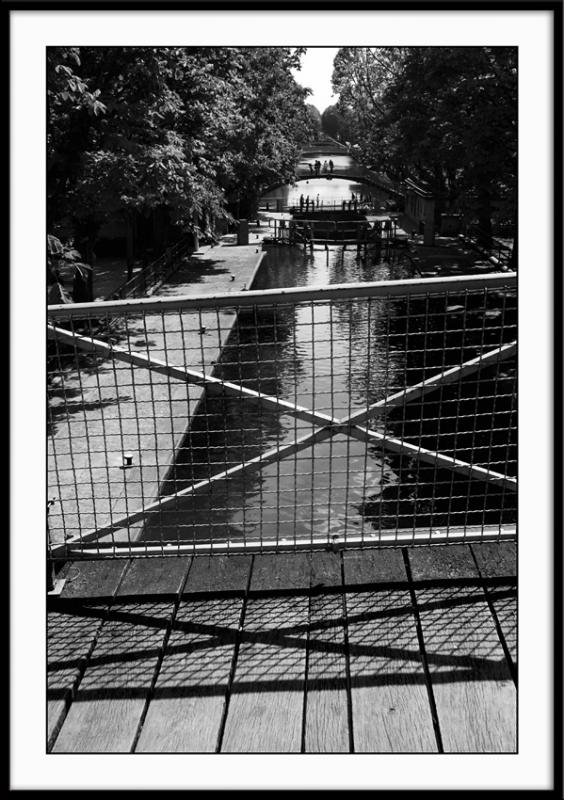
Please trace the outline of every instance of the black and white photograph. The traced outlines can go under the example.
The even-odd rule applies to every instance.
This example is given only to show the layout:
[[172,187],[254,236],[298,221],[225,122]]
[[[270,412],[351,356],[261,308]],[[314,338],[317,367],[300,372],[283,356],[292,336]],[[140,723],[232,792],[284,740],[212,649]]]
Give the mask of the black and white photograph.
[[[504,5],[440,12],[368,8],[241,9],[85,10],[39,10],[28,47],[39,70],[33,103],[12,90],[14,128],[37,116],[37,129],[13,142],[14,163],[27,163],[27,191],[37,195],[28,212],[17,194],[13,213],[29,217],[12,238],[18,265],[29,243],[36,268],[18,267],[14,287],[33,281],[37,318],[19,303],[18,324],[36,331],[37,373],[26,376],[18,418],[45,442],[20,455],[34,467],[21,498],[37,522],[21,531],[22,545],[33,540],[33,602],[41,636],[31,643],[38,693],[27,724],[41,764],[36,779],[17,768],[20,788],[140,788],[551,789],[550,602],[552,571],[550,400],[552,197],[551,83],[554,54],[533,46],[561,19],[561,3],[513,11]],[[11,80],[19,79],[31,19],[13,3]],[[161,755],[173,756],[171,774],[158,774]],[[43,468],[39,491],[28,492]]]

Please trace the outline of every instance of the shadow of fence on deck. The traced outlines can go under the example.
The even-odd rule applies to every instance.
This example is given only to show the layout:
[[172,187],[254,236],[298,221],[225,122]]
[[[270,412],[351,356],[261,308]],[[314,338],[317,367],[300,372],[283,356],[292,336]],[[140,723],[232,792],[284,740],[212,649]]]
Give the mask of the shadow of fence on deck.
[[[251,680],[241,674],[230,691],[237,693],[264,691],[302,691],[347,689],[347,680],[340,676],[321,678],[272,678],[285,654],[295,649],[345,656],[357,665],[350,685],[354,687],[372,687],[395,684],[424,684],[428,680],[422,668],[421,650],[413,648],[413,637],[408,636],[411,646],[402,644],[402,629],[395,624],[403,618],[411,628],[415,626],[415,610],[425,612],[484,603],[484,595],[477,585],[475,593],[461,597],[439,597],[414,608],[411,604],[348,616],[338,615],[322,621],[284,625],[283,615],[276,627],[254,630],[239,630],[238,625],[181,621],[171,625],[177,639],[183,633],[191,640],[166,646],[164,657],[175,659],[178,676],[167,676],[167,685],[159,688],[158,677],[152,697],[159,698],[222,695],[226,690],[224,685],[216,685],[196,669],[197,659],[191,661],[188,657],[203,652],[238,644],[256,645],[259,652]],[[161,665],[162,646],[152,642],[149,647],[142,647],[142,641],[131,639],[131,649],[125,649],[134,628],[136,637],[149,629],[161,629],[164,636],[170,625],[170,608],[160,614],[156,606],[141,602],[136,607],[121,608],[117,601],[110,610],[74,602],[66,605],[69,613],[81,616],[98,616],[116,627],[116,651],[93,652],[85,665],[84,658],[61,658],[48,664],[49,675],[55,679],[58,671],[83,670],[91,675],[89,685],[78,689],[78,699],[82,701],[106,698],[148,697],[147,686],[135,686],[136,679],[152,676]],[[488,654],[500,646],[489,628],[484,634],[472,629],[474,655],[460,655],[452,650],[452,626],[449,631],[450,643],[442,640],[439,630],[431,648],[427,645],[425,655],[427,662],[433,669],[432,684],[468,681],[502,681],[510,678],[506,659],[493,658]],[[385,644],[338,641],[310,637],[311,633],[364,623],[371,625],[382,623],[388,639]],[[69,698],[69,689],[55,687],[48,690],[48,699]],[[512,588],[497,590],[496,599],[515,596]],[[272,597],[271,601],[272,620],[277,616],[276,598]],[[134,671],[134,684],[123,685],[121,672],[131,680]],[[184,617],[189,609],[190,599],[183,599],[182,604]],[[92,685],[92,679],[98,670],[101,686]],[[390,603],[394,601],[394,590],[388,590]],[[367,638],[375,635],[373,628],[367,631]],[[405,663],[405,668],[397,669],[397,661]],[[468,632],[463,626],[459,633],[466,637]],[[393,662],[395,666],[388,672],[387,662]]]

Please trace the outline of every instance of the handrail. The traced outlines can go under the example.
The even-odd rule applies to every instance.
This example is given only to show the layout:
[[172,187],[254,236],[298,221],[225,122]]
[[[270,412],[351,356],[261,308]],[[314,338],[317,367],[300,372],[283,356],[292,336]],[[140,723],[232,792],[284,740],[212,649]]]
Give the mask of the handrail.
[[[171,263],[171,259],[184,253],[189,244],[189,240],[184,238],[167,249],[156,259],[145,267],[138,273],[124,282],[115,290],[110,295],[111,299],[131,297],[137,290],[141,288],[143,293],[152,288],[167,278],[175,267]],[[161,269],[162,266],[169,266],[171,270]]]
[[478,243],[479,238],[478,234],[485,233],[478,225],[473,224],[468,226],[465,233],[460,236],[467,241],[475,248],[491,257],[495,258],[500,262],[506,264],[510,263],[513,252],[512,248],[493,235],[487,234],[488,239],[491,243],[491,247],[486,247]]
[[91,314],[99,317],[101,312],[105,315],[127,311],[164,311],[168,309],[199,309],[207,307],[226,308],[273,304],[289,302],[326,302],[330,300],[371,297],[406,296],[416,294],[455,292],[484,288],[492,289],[517,288],[517,277],[514,272],[502,273],[492,273],[487,275],[453,276],[442,278],[424,278],[339,284],[311,288],[295,287],[283,289],[254,290],[213,295],[191,295],[130,300],[114,300],[103,303],[60,304],[48,306],[48,318],[53,319],[66,319],[74,316],[84,318]]

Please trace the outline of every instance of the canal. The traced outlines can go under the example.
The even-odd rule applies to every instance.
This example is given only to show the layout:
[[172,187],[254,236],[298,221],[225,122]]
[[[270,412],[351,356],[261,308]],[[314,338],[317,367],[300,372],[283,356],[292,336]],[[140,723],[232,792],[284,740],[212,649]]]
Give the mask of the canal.
[[[351,200],[354,196],[358,199],[368,200],[385,210],[385,203],[392,198],[383,190],[375,185],[368,184],[351,179],[345,179],[337,177],[336,172],[348,173],[363,172],[362,168],[358,167],[350,156],[345,154],[325,154],[317,153],[301,160],[298,167],[307,174],[294,183],[278,186],[266,192],[263,201],[268,200],[274,209],[277,200],[282,207],[289,206],[299,207],[300,197],[309,198],[316,207],[339,206],[345,201]],[[323,172],[318,176],[308,174],[309,164],[313,165],[316,159],[320,160],[322,164],[331,158],[334,163],[334,174],[329,171]]]
[[[507,341],[517,324],[513,303],[497,292],[484,297],[460,297],[309,303],[241,309],[213,374],[218,377],[340,419],[424,378]],[[517,500],[503,489],[385,451],[379,446],[339,434],[259,470],[246,470],[217,482],[152,516],[141,535],[144,540],[186,541],[258,539],[284,543],[316,537],[358,534],[368,537],[386,530],[514,523]],[[369,419],[371,429],[514,476],[516,467],[514,364],[503,363],[450,387],[445,387],[429,397]],[[201,401],[169,475],[164,495],[172,494],[314,431],[314,426],[254,402],[207,392]],[[310,250],[284,246],[269,249],[252,289],[266,289],[412,278],[410,262],[400,249],[370,250],[364,255],[340,247]],[[320,179],[280,188],[280,197],[291,204],[307,184],[310,192],[322,191],[325,202],[360,189],[354,182]],[[372,186],[384,203],[387,195]]]

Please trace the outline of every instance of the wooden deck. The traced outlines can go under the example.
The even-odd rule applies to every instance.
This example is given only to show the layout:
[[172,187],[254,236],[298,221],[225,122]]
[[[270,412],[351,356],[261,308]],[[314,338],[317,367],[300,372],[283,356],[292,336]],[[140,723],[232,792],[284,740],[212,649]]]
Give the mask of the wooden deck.
[[61,596],[48,598],[48,749],[52,752],[335,753],[516,752],[516,562],[513,543],[401,548],[397,549],[245,556],[184,557],[72,563]]

